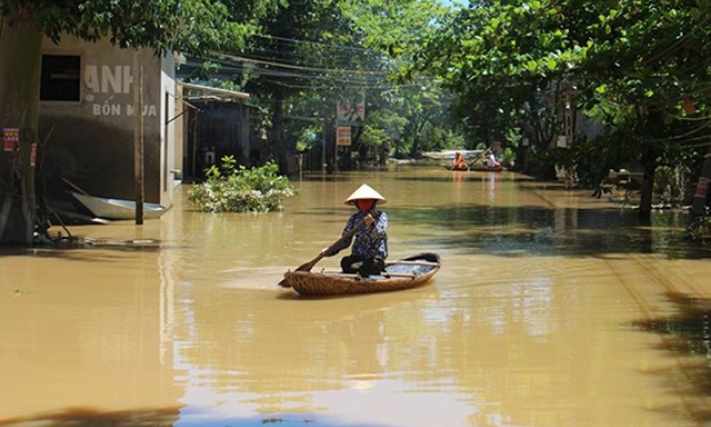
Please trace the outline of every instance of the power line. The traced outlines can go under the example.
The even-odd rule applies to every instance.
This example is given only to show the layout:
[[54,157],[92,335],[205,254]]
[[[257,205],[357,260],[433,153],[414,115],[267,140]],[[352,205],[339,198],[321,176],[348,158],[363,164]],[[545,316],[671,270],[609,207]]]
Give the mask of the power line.
[[330,68],[312,67],[280,63],[275,61],[266,61],[257,59],[253,59],[242,56],[238,56],[217,52],[212,52],[216,57],[222,59],[227,59],[238,62],[243,62],[284,68],[305,71],[309,71],[331,73],[337,74],[340,73],[361,74],[368,75],[386,75],[391,73],[386,71],[351,69]]
[[274,40],[283,41],[295,44],[306,44],[323,46],[334,49],[350,50],[381,53],[373,49],[361,47],[356,47],[339,45],[335,45],[312,41],[301,40],[290,38],[279,37],[275,36],[259,34],[253,34],[252,37],[256,37]]
[[294,85],[272,80],[266,80],[270,83],[290,88],[300,89],[298,88],[309,89],[389,89],[411,87],[420,87],[420,84],[401,84],[379,85],[340,86],[336,85],[321,86],[305,85]]
[[[224,62],[218,61],[221,68],[220,73],[232,77],[246,70],[262,76],[268,76],[298,79],[317,80],[325,80],[332,81],[336,79],[343,82],[355,84],[369,84],[384,80],[384,76],[366,75],[340,75],[335,77],[330,75],[306,74],[308,72],[290,71],[286,71],[270,68],[261,67],[257,65],[249,65],[237,63],[229,63],[226,66]],[[188,65],[195,66],[200,66],[199,63],[188,61]]]
[[[253,49],[242,55],[243,57],[268,61],[276,61],[292,65],[298,65],[302,63],[307,62],[312,64],[321,60],[323,60],[324,56],[309,55],[305,55],[301,53],[293,52],[283,52],[271,49]],[[347,68],[353,65],[355,57],[351,56],[345,56],[335,57],[329,54],[328,58],[328,62],[332,64],[337,63],[344,64],[336,68]],[[365,61],[372,60],[371,58],[359,58]]]

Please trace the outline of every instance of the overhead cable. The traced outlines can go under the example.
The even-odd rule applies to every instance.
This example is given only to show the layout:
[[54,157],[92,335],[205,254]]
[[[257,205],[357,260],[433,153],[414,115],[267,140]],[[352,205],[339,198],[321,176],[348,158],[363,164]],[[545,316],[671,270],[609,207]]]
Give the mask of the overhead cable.
[[352,69],[326,68],[314,67],[286,64],[278,62],[253,59],[241,56],[237,56],[219,52],[213,52],[213,55],[217,58],[225,58],[233,61],[250,63],[298,70],[333,73],[348,73],[355,74],[378,75],[386,75],[391,73],[387,71],[364,70]]
[[252,37],[256,37],[268,39],[288,42],[296,44],[306,44],[317,45],[326,47],[334,49],[351,50],[380,53],[373,49],[361,47],[355,47],[339,45],[335,45],[312,41],[301,40],[268,35],[258,34],[253,34]]

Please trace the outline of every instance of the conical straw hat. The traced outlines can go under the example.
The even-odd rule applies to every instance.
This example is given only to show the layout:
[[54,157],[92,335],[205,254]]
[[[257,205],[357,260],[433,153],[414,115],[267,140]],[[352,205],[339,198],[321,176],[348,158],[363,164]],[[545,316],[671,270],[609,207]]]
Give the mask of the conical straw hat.
[[354,204],[356,200],[363,199],[372,199],[376,200],[376,204],[383,204],[387,202],[387,201],[382,195],[372,188],[366,184],[363,184],[354,192],[348,197],[344,203],[350,205]]

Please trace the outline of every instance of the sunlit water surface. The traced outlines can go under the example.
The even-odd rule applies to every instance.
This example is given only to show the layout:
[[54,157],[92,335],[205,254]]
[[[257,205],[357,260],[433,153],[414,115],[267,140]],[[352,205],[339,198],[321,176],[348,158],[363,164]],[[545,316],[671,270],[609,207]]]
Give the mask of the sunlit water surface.
[[[637,226],[634,212],[559,185],[538,183],[510,173],[481,173],[405,167],[394,171],[352,173],[294,179],[299,195],[286,200],[283,213],[214,215],[192,211],[181,188],[181,198],[169,213],[138,228],[130,221],[69,228],[73,235],[96,238],[96,245],[87,249],[8,251],[0,255],[0,426],[117,426],[140,425],[215,426],[299,425],[385,427],[530,426],[560,427],[661,426],[669,427],[711,425],[709,350],[710,253],[681,241],[685,214],[656,212],[651,226]],[[277,285],[284,272],[310,260],[337,239],[351,211],[342,201],[364,181],[389,198],[383,208],[390,215],[389,244],[392,259],[430,250],[440,254],[444,267],[427,286],[405,291],[326,299],[305,299]],[[337,257],[323,259],[314,269],[337,268]]]

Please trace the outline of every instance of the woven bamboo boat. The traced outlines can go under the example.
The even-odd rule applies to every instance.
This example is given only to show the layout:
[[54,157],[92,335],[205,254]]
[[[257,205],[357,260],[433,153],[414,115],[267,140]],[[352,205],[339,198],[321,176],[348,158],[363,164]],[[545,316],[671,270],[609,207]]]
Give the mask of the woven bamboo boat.
[[355,294],[381,292],[401,290],[416,287],[425,283],[435,275],[440,270],[440,257],[435,253],[423,253],[400,260],[386,263],[385,271],[379,275],[362,278],[356,274],[347,274],[339,272],[329,271],[312,272],[308,271],[288,271],[284,276],[285,287],[291,287],[301,295],[318,296]]
[[453,171],[466,171],[470,170],[468,166],[457,166],[450,164],[448,165],[444,165],[443,167],[448,170]]
[[492,172],[499,172],[503,170],[503,169],[500,165],[495,167],[488,167],[484,165],[478,165],[470,166],[466,169],[458,169],[451,165],[444,165],[443,167],[448,170],[453,171],[470,171],[475,172],[473,171]]

